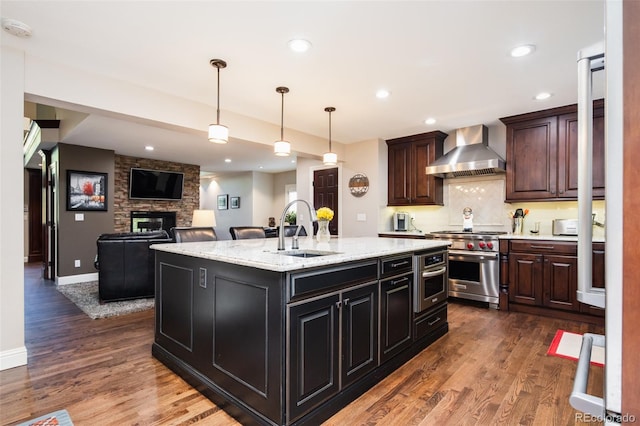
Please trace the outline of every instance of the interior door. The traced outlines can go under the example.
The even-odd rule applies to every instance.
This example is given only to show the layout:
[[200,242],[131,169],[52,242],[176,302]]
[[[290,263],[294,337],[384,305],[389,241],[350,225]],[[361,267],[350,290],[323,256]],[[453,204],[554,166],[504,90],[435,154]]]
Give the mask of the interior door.
[[[329,169],[315,170],[313,179],[314,195],[314,207],[316,210],[322,207],[327,207],[334,211],[334,219],[329,222],[330,235],[338,235],[339,212],[338,199],[338,167]],[[316,232],[317,224],[314,224],[314,235]]]
[[28,177],[28,198],[29,202],[28,207],[28,262],[39,262],[43,260],[43,232],[42,209],[42,200],[43,202],[42,191],[43,184],[42,175],[42,170],[38,169],[27,169]]
[[46,184],[45,213],[46,220],[45,225],[45,233],[44,244],[45,252],[43,257],[44,263],[44,272],[43,276],[45,279],[54,280],[56,275],[57,238],[56,235],[56,179],[57,177],[56,164],[50,164],[47,159],[48,168],[45,165],[47,172]]

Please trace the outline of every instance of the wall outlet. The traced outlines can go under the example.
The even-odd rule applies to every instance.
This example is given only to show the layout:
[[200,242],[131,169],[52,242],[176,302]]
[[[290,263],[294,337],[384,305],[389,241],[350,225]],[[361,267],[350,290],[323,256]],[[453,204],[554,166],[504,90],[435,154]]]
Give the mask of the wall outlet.
[[356,219],[356,221],[365,222],[366,220],[366,214],[364,213],[358,213]]
[[414,220],[415,220],[416,216],[415,213],[411,213],[410,216],[411,219]]
[[84,214],[82,213],[76,213],[75,216],[75,221],[84,221]]
[[79,259],[75,259],[77,260],[74,260],[74,267],[78,268],[81,267],[81,261]]

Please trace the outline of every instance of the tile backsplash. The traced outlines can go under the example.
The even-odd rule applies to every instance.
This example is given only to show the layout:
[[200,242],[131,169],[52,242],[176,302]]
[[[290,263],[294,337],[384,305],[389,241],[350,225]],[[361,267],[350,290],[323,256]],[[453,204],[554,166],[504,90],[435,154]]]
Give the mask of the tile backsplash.
[[[381,216],[380,231],[392,231],[392,216],[395,211],[405,211],[415,216],[412,228],[426,232],[449,230],[461,230],[463,219],[462,212],[465,207],[471,207],[473,211],[473,225],[475,230],[511,232],[511,213],[518,208],[530,210],[524,221],[524,232],[528,234],[536,222],[540,222],[540,235],[552,235],[552,219],[569,219],[578,217],[577,201],[539,202],[505,203],[505,175],[495,175],[491,176],[449,179],[445,180],[444,193],[444,206],[427,206],[385,207]],[[593,201],[593,211],[598,222],[606,223],[604,200]],[[604,237],[604,228],[593,227],[594,237]]]

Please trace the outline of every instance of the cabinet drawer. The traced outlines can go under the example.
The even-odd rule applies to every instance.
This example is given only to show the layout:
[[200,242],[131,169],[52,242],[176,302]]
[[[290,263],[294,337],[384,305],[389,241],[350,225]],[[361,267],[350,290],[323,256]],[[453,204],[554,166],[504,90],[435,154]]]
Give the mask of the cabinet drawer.
[[443,325],[447,323],[447,303],[438,308],[433,312],[415,320],[414,325],[414,340],[418,340],[426,336]]
[[389,276],[411,271],[413,268],[413,255],[407,255],[401,257],[390,259],[386,259],[381,262],[381,276]]
[[512,240],[510,243],[510,250],[513,251],[533,253],[567,254],[568,255],[577,255],[577,244],[573,242],[567,242],[548,240],[533,241],[527,240]]
[[360,263],[330,268],[320,271],[316,270],[300,273],[292,274],[290,280],[289,300],[291,301],[305,297],[329,292],[352,285],[377,280],[377,261],[370,261],[372,262]]

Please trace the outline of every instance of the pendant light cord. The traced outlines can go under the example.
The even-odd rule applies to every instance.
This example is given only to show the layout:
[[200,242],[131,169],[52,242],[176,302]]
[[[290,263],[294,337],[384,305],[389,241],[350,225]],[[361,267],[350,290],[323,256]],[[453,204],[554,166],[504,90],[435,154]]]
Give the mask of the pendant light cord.
[[332,146],[331,129],[331,111],[329,111],[329,152],[332,152]]
[[281,106],[281,136],[280,140],[283,141],[284,141],[283,130],[283,125],[284,107],[284,91],[281,92],[282,97]]
[[219,108],[220,102],[220,67],[217,67],[217,115],[217,119],[216,124],[219,125],[220,121],[220,106]]

